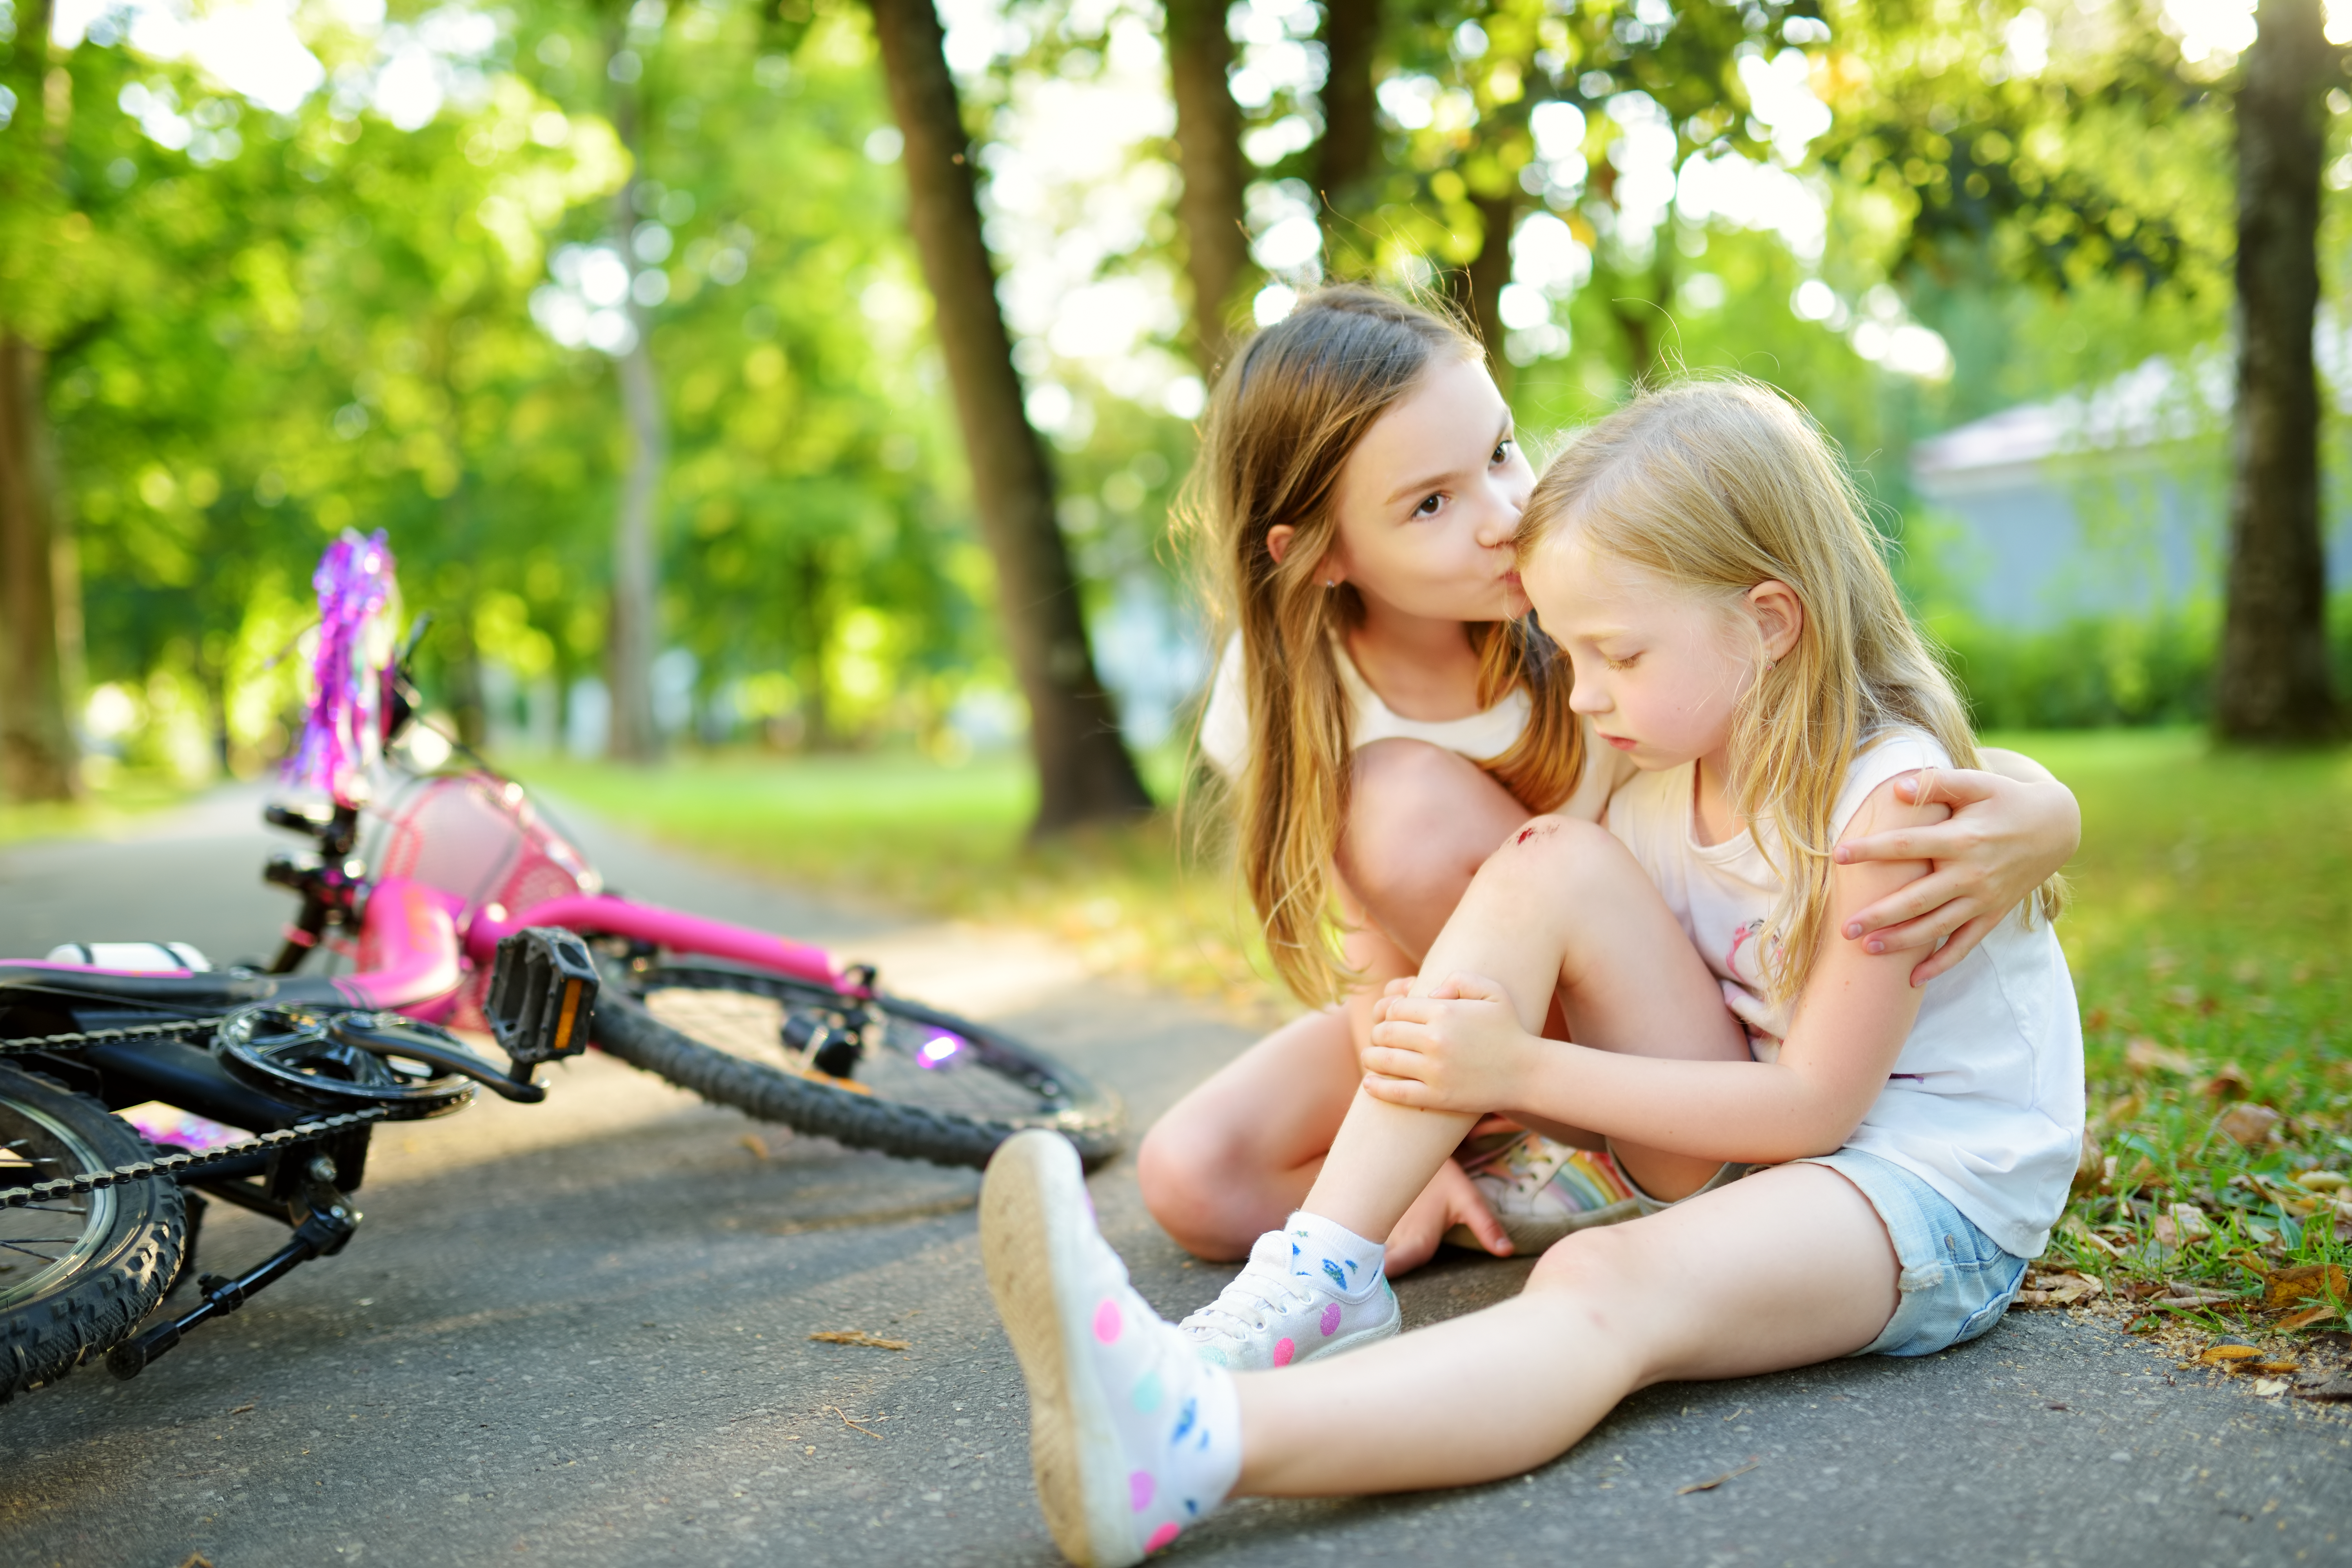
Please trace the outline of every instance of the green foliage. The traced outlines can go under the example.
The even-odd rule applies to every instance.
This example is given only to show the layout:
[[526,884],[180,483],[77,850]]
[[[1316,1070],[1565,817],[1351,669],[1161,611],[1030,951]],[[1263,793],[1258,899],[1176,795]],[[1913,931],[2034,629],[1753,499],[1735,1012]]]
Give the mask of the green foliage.
[[1932,634],[1949,650],[1951,665],[1979,727],[2045,730],[2187,723],[2203,721],[2208,711],[2219,616],[2210,603],[2192,610],[2072,619],[2054,628],[2027,633],[1987,626],[1959,616],[1929,619]]
[[[620,439],[613,362],[591,348],[564,348],[532,319],[559,250],[610,242],[629,157],[606,114],[606,40],[591,16],[543,7],[509,14],[467,91],[413,131],[390,123],[366,99],[378,41],[326,24],[307,36],[339,82],[285,117],[262,113],[188,67],[142,60],[118,42],[85,41],[64,60],[76,108],[48,199],[0,219],[0,274],[75,280],[0,306],[43,333],[66,494],[84,566],[90,679],[143,695],[153,671],[171,670],[203,692],[220,750],[251,759],[275,751],[293,665],[263,672],[303,623],[311,563],[342,527],[388,529],[412,605],[437,615],[424,668],[428,690],[469,718],[486,658],[559,688],[600,668]],[[670,639],[699,656],[702,691],[753,677],[824,734],[930,726],[988,654],[987,572],[962,519],[951,442],[922,335],[928,309],[904,241],[897,179],[862,150],[887,116],[860,11],[843,5],[782,27],[756,6],[697,5],[620,37],[644,75],[646,167],[625,238],[667,294],[648,314],[674,457],[662,525]],[[196,133],[177,151],[143,132],[131,109]]]
[[[2272,1183],[2311,1167],[2352,1170],[2352,1064],[2345,1026],[2352,983],[2336,935],[2352,914],[2352,848],[2340,826],[2352,802],[2352,759],[2341,752],[2286,755],[2214,752],[2199,734],[2176,730],[2095,735],[2004,735],[1994,738],[2032,754],[2069,781],[2084,805],[2084,847],[2073,868],[2074,905],[2059,925],[2084,1010],[2095,1134],[2117,1173],[2078,1198],[2074,1213],[2122,1255],[2062,1233],[2062,1249],[2096,1272],[2200,1280],[2242,1289],[2264,1268],[2346,1256],[2326,1222],[2288,1213],[2242,1173]],[[2213,1221],[2213,1237],[2174,1250],[2158,1239],[2154,1220],[2175,1202],[2196,1203]],[[2242,1099],[2282,1113],[2275,1134],[2242,1145],[2222,1128],[2221,1112]]]

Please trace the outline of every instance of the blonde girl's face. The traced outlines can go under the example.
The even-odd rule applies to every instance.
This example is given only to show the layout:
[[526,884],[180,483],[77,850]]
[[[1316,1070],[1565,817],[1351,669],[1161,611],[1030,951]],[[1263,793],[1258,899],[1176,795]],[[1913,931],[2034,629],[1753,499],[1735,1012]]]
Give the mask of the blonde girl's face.
[[1510,411],[1480,362],[1447,359],[1432,363],[1411,392],[1373,424],[1346,461],[1334,492],[1336,541],[1321,565],[1321,578],[1351,583],[1374,606],[1421,617],[1467,622],[1511,619],[1527,609],[1510,542],[1535,478],[1514,437]]
[[1543,627],[1569,656],[1575,676],[1571,708],[1591,722],[1602,740],[1647,771],[1665,770],[1702,758],[1722,759],[1741,701],[1769,661],[1783,658],[1798,638],[1803,614],[1792,591],[1779,582],[1766,582],[1730,603],[1706,597],[1586,546],[1578,529],[1566,525],[1537,547],[1524,564],[1525,582]]

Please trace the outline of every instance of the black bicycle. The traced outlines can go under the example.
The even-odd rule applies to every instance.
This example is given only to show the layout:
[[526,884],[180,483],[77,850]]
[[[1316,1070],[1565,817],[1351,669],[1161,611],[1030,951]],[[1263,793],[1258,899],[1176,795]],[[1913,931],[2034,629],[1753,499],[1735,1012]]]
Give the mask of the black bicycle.
[[[102,1355],[117,1376],[132,1377],[199,1325],[231,1312],[302,1264],[342,1250],[362,1218],[351,1196],[362,1184],[371,1133],[377,1123],[442,1116],[464,1108],[483,1087],[513,1101],[542,1100],[535,1067],[586,1049],[599,981],[593,959],[578,938],[559,929],[530,929],[500,942],[484,1012],[509,1064],[499,1068],[437,1026],[360,1005],[332,980],[242,970],[142,973],[89,963],[0,962],[0,1404]],[[194,1304],[140,1327],[192,1271],[206,1200],[225,1201],[287,1224],[292,1233],[283,1247],[236,1275],[198,1274]],[[153,1144],[116,1111],[152,1102],[188,1112],[245,1135],[197,1149]]]

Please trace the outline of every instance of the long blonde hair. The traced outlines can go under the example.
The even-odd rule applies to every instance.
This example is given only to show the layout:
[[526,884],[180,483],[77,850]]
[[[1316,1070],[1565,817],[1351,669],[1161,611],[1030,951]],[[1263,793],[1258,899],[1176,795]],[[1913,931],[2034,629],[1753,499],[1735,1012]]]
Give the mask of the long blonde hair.
[[[1682,383],[1646,392],[1584,433],[1544,470],[1524,515],[1518,541],[1524,554],[1565,521],[1589,547],[1728,606],[1765,580],[1785,583],[1804,606],[1803,626],[1794,647],[1761,670],[1738,707],[1728,750],[1727,798],[1768,858],[1786,855],[1780,894],[1760,947],[1766,981],[1776,1001],[1801,994],[1822,946],[1829,915],[1834,807],[1858,752],[1892,726],[1928,732],[1960,767],[1976,765],[1975,739],[1949,676],[1907,616],[1851,477],[1822,431],[1780,394],[1749,380],[1728,377]],[[2063,895],[2054,877],[2035,896],[2042,913],[2055,917]]]
[[[1334,1000],[1347,982],[1333,911],[1334,860],[1349,801],[1350,709],[1339,664],[1339,640],[1364,614],[1354,586],[1325,587],[1316,574],[1337,537],[1333,497],[1343,465],[1375,421],[1409,393],[1433,362],[1479,357],[1480,345],[1450,314],[1356,285],[1318,290],[1235,353],[1213,395],[1180,514],[1211,574],[1210,599],[1240,636],[1251,748],[1238,787],[1238,853],[1244,886],[1265,929],[1271,960],[1284,981],[1307,1002]],[[1465,626],[1480,662],[1477,700],[1485,709],[1517,688],[1532,700],[1528,726],[1506,754],[1482,765],[1533,814],[1551,809],[1571,793],[1582,766],[1581,730],[1569,707],[1568,662],[1524,619]],[[1269,531],[1283,524],[1297,530],[1279,562],[1268,543]]]

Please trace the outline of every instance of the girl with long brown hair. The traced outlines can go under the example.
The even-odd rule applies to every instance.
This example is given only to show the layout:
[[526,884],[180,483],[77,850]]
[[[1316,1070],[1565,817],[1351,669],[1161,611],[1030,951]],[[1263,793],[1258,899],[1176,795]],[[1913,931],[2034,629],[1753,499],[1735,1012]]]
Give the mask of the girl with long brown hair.
[[[1570,668],[1529,625],[1510,544],[1535,479],[1476,341],[1444,310],[1344,285],[1317,292],[1241,348],[1219,382],[1189,488],[1187,516],[1228,640],[1201,729],[1202,749],[1233,783],[1240,868],[1280,977],[1316,1010],[1275,1031],[1186,1097],[1149,1131],[1138,1157],[1146,1204],[1175,1240],[1206,1258],[1241,1257],[1305,1197],[1357,1089],[1373,1003],[1387,981],[1412,974],[1481,864],[1531,816],[1552,812],[1595,821],[1631,767],[1590,745],[1570,706]],[[1975,769],[1941,768],[1911,787],[1956,814],[1943,825],[1843,847],[1855,859],[1916,855],[1934,871],[1853,915],[1843,934],[1866,951],[1919,952],[1916,984],[1947,971],[2074,850],[2080,822],[2071,794],[2026,758],[1984,751]],[[1712,1179],[1714,1166],[1658,1152],[1585,1150],[1504,1128],[1474,1178],[1449,1162],[1389,1239],[1392,1272],[1423,1261],[1448,1231],[1503,1254],[1587,1223],[1628,1217]]]

